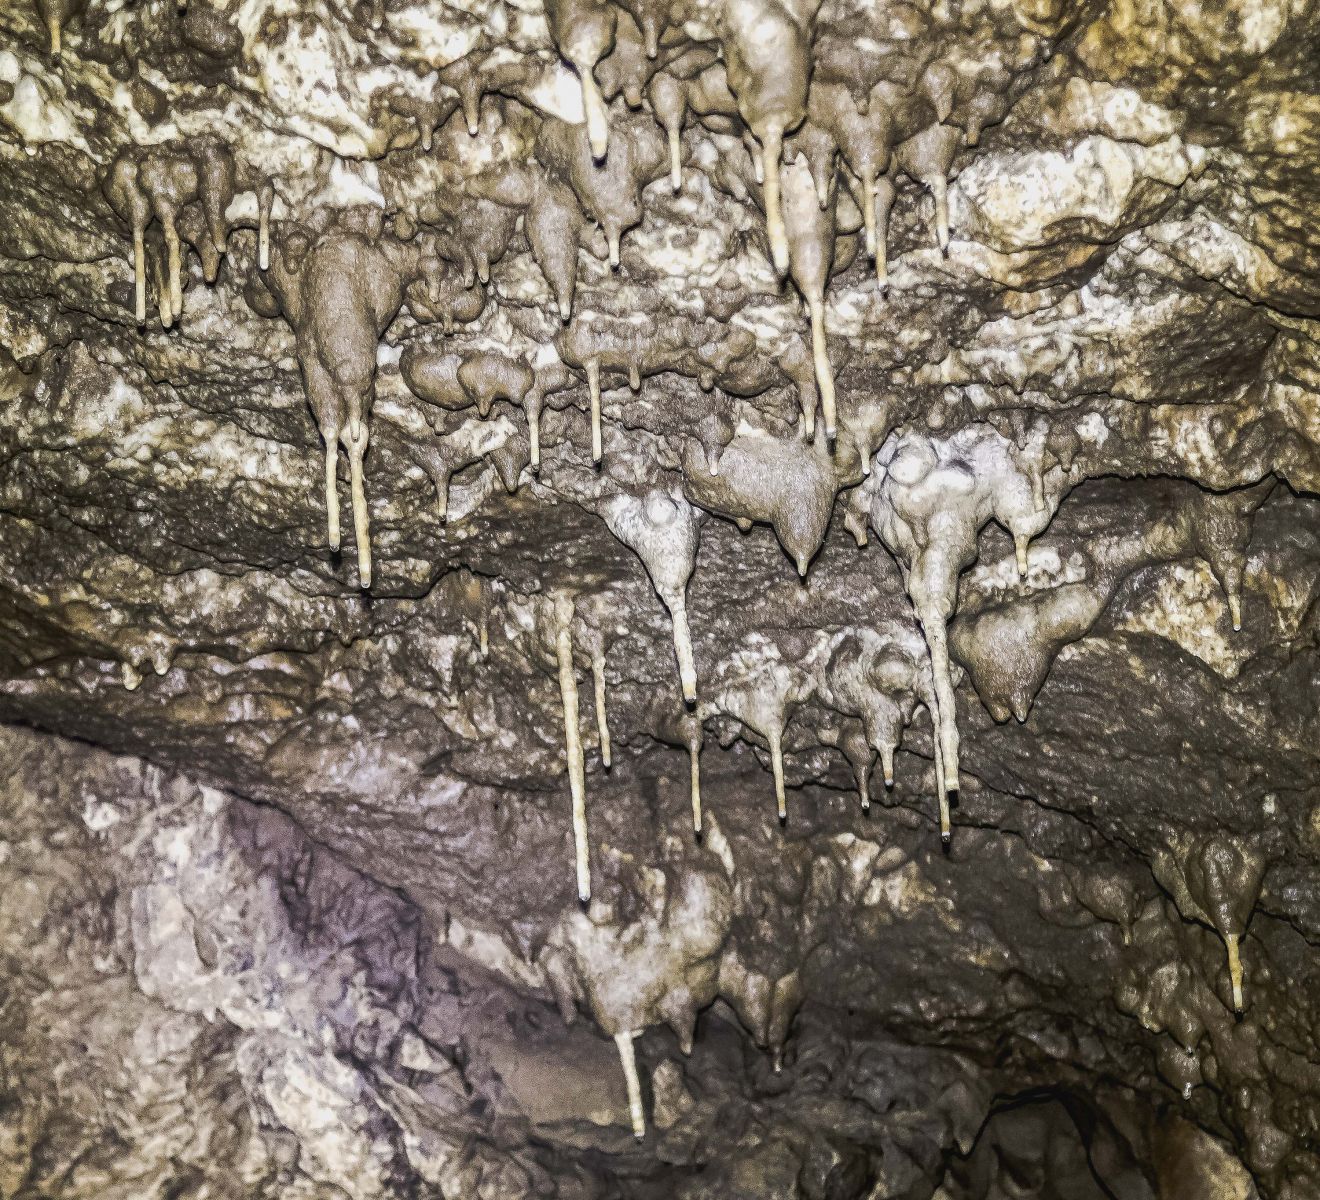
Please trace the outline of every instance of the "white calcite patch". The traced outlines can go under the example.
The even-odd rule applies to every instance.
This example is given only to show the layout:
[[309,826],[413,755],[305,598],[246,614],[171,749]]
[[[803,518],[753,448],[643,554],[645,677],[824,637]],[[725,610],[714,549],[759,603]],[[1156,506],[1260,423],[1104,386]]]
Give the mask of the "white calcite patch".
[[1178,187],[1204,163],[1204,152],[1175,136],[1149,146],[1093,135],[1083,139],[1067,152],[1043,151],[980,155],[959,176],[950,193],[954,224],[965,238],[969,235],[1005,253],[1042,247],[1065,235],[1108,240],[1146,218],[1172,187]]
[[1213,574],[1205,563],[1199,561],[1169,564],[1161,570],[1156,585],[1148,589],[1142,603],[1115,624],[1120,631],[1155,635],[1171,641],[1225,678],[1235,678],[1250,650],[1244,638],[1234,638],[1226,600]]
[[13,93],[8,101],[0,105],[0,127],[8,126],[30,152],[40,144],[56,142],[68,143],[84,151],[89,150],[82,131],[82,123],[67,98],[64,84],[56,75],[52,75],[34,60],[20,59],[11,51],[0,51],[0,81],[12,85]]
[[1100,134],[1112,139],[1150,146],[1173,136],[1180,131],[1182,121],[1176,114],[1145,99],[1134,89],[1073,77],[1066,84],[1061,110],[1055,115],[1058,130],[1081,134]]

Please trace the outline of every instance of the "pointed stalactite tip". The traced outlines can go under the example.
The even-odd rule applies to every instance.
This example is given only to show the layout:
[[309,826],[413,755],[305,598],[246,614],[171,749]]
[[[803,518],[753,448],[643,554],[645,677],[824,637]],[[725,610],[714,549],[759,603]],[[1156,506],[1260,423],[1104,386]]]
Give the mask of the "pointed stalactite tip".
[[1244,1009],[1243,980],[1239,942],[1239,935],[1233,934],[1225,934],[1224,939],[1227,949],[1233,1008],[1236,1014],[1240,1017]]

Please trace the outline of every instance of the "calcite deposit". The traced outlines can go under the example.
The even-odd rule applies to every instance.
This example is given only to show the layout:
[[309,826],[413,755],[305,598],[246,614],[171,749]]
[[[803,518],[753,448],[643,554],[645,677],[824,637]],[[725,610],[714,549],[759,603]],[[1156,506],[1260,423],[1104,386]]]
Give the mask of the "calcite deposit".
[[822,1200],[1316,1200],[1320,1164],[1320,2],[1297,0],[7,0],[0,31],[0,1198]]

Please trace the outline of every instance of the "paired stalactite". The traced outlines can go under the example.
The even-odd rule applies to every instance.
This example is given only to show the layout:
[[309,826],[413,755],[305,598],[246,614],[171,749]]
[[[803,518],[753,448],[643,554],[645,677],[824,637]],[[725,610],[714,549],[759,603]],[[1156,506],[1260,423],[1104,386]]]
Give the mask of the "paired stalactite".
[[891,438],[876,458],[882,468],[864,486],[872,494],[870,522],[888,548],[906,566],[906,587],[927,642],[932,674],[941,833],[947,844],[949,829],[948,794],[958,792],[958,735],[952,667],[948,649],[948,624],[954,614],[959,573],[976,558],[978,532],[992,517],[1008,530],[1015,540],[1020,568],[1026,572],[1028,539],[1048,526],[1068,481],[1057,467],[1045,476],[1045,505],[1037,507],[1030,471],[1019,463],[1020,452],[988,424],[972,424],[947,439],[924,438],[914,433]]

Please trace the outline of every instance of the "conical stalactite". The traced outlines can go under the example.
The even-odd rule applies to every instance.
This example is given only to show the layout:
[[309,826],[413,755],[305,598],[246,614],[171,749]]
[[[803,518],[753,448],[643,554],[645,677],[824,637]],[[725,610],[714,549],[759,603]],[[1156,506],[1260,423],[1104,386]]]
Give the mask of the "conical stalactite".
[[810,65],[809,48],[813,23],[819,0],[733,0],[723,8],[721,33],[730,89],[736,97],[741,115],[761,146],[761,165],[757,173],[763,183],[767,231],[774,268],[782,275],[789,269],[789,246],[780,198],[780,178],[783,138],[800,124],[805,116]]
[[958,146],[958,131],[937,123],[897,147],[896,156],[898,167],[928,188],[934,200],[936,241],[941,252],[947,254],[950,240],[948,194],[948,178]]
[[668,149],[670,182],[673,193],[678,194],[682,187],[682,129],[687,106],[685,87],[669,73],[660,70],[652,77],[647,94],[655,118],[665,131]]
[[993,517],[1021,542],[1043,530],[1052,518],[1067,481],[1057,467],[1046,478],[1045,506],[1037,508],[1029,473],[1019,466],[1010,443],[987,425],[972,425],[946,442],[911,435],[891,438],[877,455],[876,466],[866,486],[871,489],[871,524],[887,547],[907,567],[906,587],[927,642],[932,668],[938,748],[941,831],[947,843],[949,828],[948,793],[958,791],[958,734],[947,628],[954,614],[959,573],[976,558],[979,530]]
[[699,467],[694,453],[685,460],[687,496],[696,504],[737,521],[760,521],[770,524],[801,577],[806,577],[808,566],[822,544],[833,508],[837,479],[822,430],[808,447],[797,441],[741,431],[722,451],[718,475],[711,474],[704,460]]
[[1258,846],[1224,837],[1215,837],[1192,848],[1185,858],[1182,871],[1190,897],[1220,934],[1226,946],[1232,1008],[1240,1015],[1245,1006],[1240,940],[1245,934],[1260,893],[1267,861]]
[[799,669],[783,660],[772,644],[738,651],[720,666],[720,679],[711,694],[711,710],[733,718],[764,740],[769,754],[777,816],[782,825],[787,819],[786,787],[784,770],[783,737],[791,709],[810,696],[810,681]]
[[816,204],[816,190],[811,171],[802,157],[783,170],[785,224],[790,250],[790,271],[806,302],[810,316],[813,365],[827,442],[833,444],[837,431],[835,383],[826,342],[825,313],[825,292],[833,262],[835,231],[832,208],[833,192],[831,181],[825,181],[830,203],[823,206]]
[[606,157],[609,146],[609,122],[608,111],[594,76],[595,66],[611,48],[615,37],[616,12],[611,5],[593,0],[553,0],[547,6],[550,25],[561,52],[579,76],[586,129],[593,157],[600,161]]
[[585,763],[580,733],[578,695],[574,663],[572,625],[574,618],[574,605],[571,597],[561,595],[550,602],[550,631],[553,635],[563,722],[566,764],[572,803],[572,823],[578,900],[585,904],[591,899],[591,874],[585,800]]
[[640,557],[656,590],[670,612],[680,684],[684,701],[690,705],[695,703],[697,694],[697,676],[686,606],[686,589],[695,565],[699,534],[698,514],[682,495],[655,488],[642,497],[619,494],[606,499],[599,510],[613,534]]
[[[380,228],[361,230],[351,227],[329,230],[317,237],[295,226],[278,241],[270,269],[263,277],[262,291],[293,326],[308,402],[325,444],[325,491],[328,543],[333,552],[340,544],[339,511],[337,492],[337,447],[341,443],[349,458],[351,492],[360,588],[371,588],[373,570],[365,476],[371,410],[375,397],[376,354],[380,337],[401,308],[407,283],[429,265],[422,247],[381,236]],[[369,287],[358,288],[358,279],[370,279]]]

